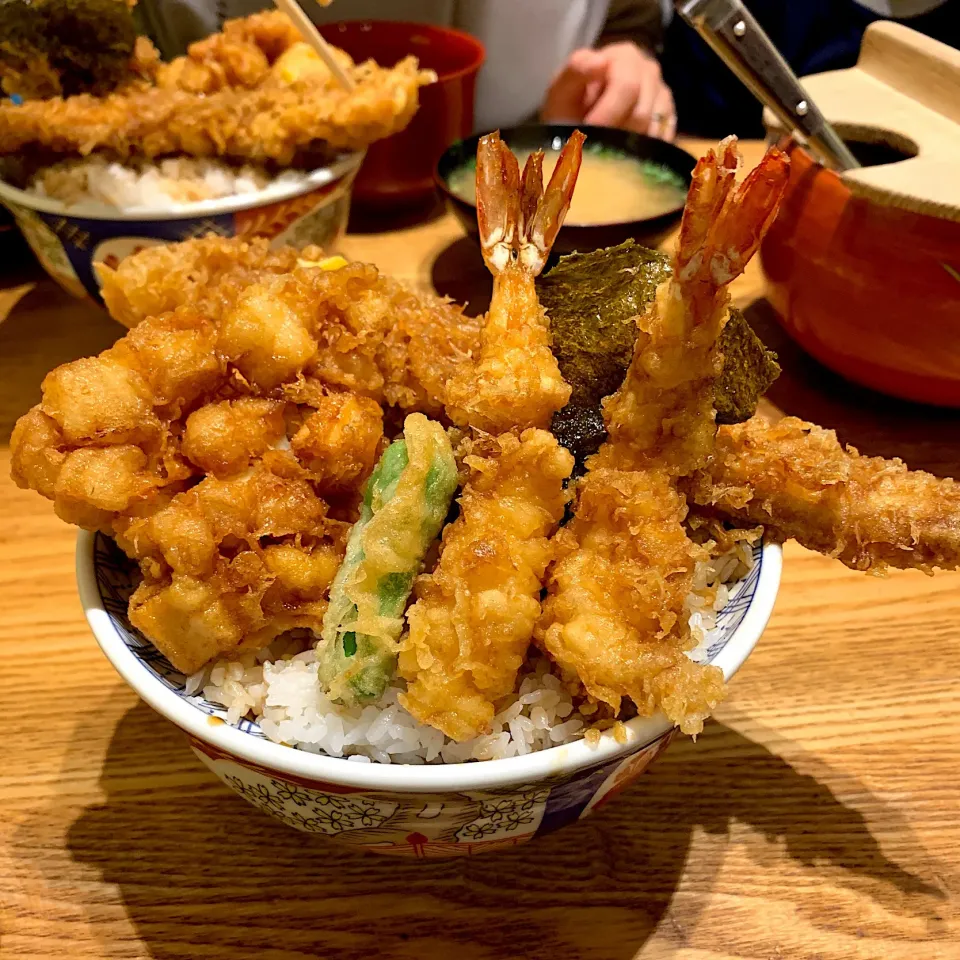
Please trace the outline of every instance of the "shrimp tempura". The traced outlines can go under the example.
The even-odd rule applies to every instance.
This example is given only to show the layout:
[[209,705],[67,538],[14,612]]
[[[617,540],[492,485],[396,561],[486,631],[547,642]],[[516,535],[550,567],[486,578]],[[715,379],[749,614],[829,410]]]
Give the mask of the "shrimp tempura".
[[934,568],[953,569],[960,566],[960,485],[954,479],[941,479],[922,471],[910,471],[901,460],[861,456],[854,448],[841,446],[834,432],[789,416],[772,425],[756,417],[744,423],[720,429],[712,465],[692,477],[684,489],[692,501],[738,523],[762,524],[773,539],[795,539],[807,548],[835,557],[850,568],[882,574],[887,566],[932,572]]
[[610,441],[599,455],[604,465],[624,467],[627,457],[635,467],[656,464],[675,476],[684,476],[708,462],[715,434],[714,381],[723,366],[717,342],[729,317],[730,299],[726,286],[742,273],[776,213],[788,170],[788,159],[773,148],[736,190],[733,183],[740,156],[733,136],[721,142],[718,156],[711,150],[697,163],[683,217],[672,276],[658,287],[656,297],[637,322],[639,332],[630,366],[620,390],[604,401],[604,418]]
[[544,266],[569,205],[580,166],[584,136],[575,130],[563,149],[546,191],[542,182],[542,150],[530,155],[520,179],[517,160],[496,131],[480,139],[477,150],[477,212],[483,258],[494,277],[494,291],[484,327],[478,363],[449,385],[447,412],[456,423],[498,433],[514,428],[548,427],[553,414],[565,405],[571,394],[550,347],[548,320],[538,301],[534,281]]
[[574,459],[548,432],[529,428],[518,438],[512,433],[466,441],[469,476],[460,499],[460,516],[444,533],[441,558],[434,573],[421,578],[416,587],[417,601],[408,612],[410,631],[402,643],[399,664],[401,674],[409,683],[408,692],[400,698],[405,708],[420,721],[433,725],[455,740],[464,741],[484,732],[495,714],[494,702],[514,690],[517,674],[524,661],[540,609],[541,586],[551,553],[548,539],[562,517],[568,497],[563,487],[572,470]]
[[655,300],[638,322],[640,332],[623,387],[603,404],[609,439],[587,464],[589,470],[580,485],[574,520],[554,539],[559,559],[551,570],[548,598],[536,633],[540,643],[568,674],[576,674],[591,697],[619,709],[622,697],[629,697],[643,716],[660,709],[686,733],[697,733],[722,695],[722,675],[717,667],[697,664],[684,655],[698,642],[691,635],[687,605],[698,562],[706,559],[707,552],[687,538],[683,525],[688,509],[676,481],[709,459],[715,433],[712,384],[723,363],[716,345],[730,308],[726,285],[741,272],[774,215],[786,180],[787,160],[772,150],[736,191],[732,190],[738,157],[733,137],[721,144],[720,158],[711,150],[697,164],[684,213],[673,273],[658,289]]
[[722,695],[722,677],[716,668],[705,668],[686,657],[685,651],[695,645],[688,631],[685,605],[691,589],[696,562],[706,560],[706,550],[691,541],[683,528],[687,505],[664,470],[622,471],[601,468],[593,470],[580,488],[575,518],[558,532],[552,542],[558,561],[551,567],[543,616],[537,632],[541,643],[566,674],[578,677],[589,697],[619,709],[622,697],[629,697],[644,716],[659,708],[686,732],[697,733]]
[[478,223],[484,257],[494,277],[493,297],[483,330],[479,362],[464,366],[447,388],[447,412],[456,423],[477,428],[476,438],[464,442],[471,474],[460,499],[461,516],[448,528],[436,572],[421,581],[417,601],[408,614],[410,631],[401,649],[400,672],[411,684],[402,702],[411,714],[461,742],[486,731],[495,713],[495,701],[512,691],[540,613],[541,584],[550,556],[548,539],[561,519],[568,498],[563,486],[573,469],[573,458],[544,427],[571,395],[550,349],[546,317],[538,301],[533,279],[543,267],[567,209],[580,164],[583,136],[575,131],[564,148],[546,192],[542,186],[542,153],[531,155],[519,179],[517,160],[496,133],[480,139],[477,152]]

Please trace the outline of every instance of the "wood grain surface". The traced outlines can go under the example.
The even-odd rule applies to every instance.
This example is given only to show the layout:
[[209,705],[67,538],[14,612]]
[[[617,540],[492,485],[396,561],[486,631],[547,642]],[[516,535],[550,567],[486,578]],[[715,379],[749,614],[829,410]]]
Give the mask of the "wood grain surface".
[[[82,616],[73,579],[74,532],[55,518],[47,501],[12,486],[6,440],[15,419],[37,401],[43,373],[60,362],[101,350],[122,333],[105,315],[66,296],[25,262],[15,267],[0,262],[0,289],[8,292],[36,280],[18,300],[11,292],[0,328],[0,678],[4,705],[0,752],[0,959],[103,958],[286,960],[306,958],[691,960],[960,960],[960,827],[957,791],[960,576],[899,573],[883,579],[865,577],[799,548],[787,547],[783,586],[771,625],[700,740],[679,742],[623,797],[589,820],[516,850],[465,861],[415,863],[360,854],[273,822],[227,791],[193,757],[178,731],[136,699],[100,654]],[[753,323],[780,349],[785,371],[770,398],[780,408],[832,426],[869,453],[894,455],[942,474],[960,474],[960,415],[909,406],[848,386],[781,341],[755,269],[735,290]],[[450,219],[442,217],[389,234],[354,233],[345,249],[411,281],[470,297],[479,305],[489,284],[475,251]]]

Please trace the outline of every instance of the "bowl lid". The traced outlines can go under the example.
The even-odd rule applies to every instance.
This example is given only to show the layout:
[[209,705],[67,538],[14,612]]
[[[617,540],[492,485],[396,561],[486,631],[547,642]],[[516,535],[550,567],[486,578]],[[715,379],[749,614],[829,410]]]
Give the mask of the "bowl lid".
[[[857,168],[838,174],[854,193],[879,204],[952,221],[960,221],[960,51],[894,22],[877,21],[866,28],[857,64],[852,69],[827,72],[803,78],[803,85],[842,137],[867,142],[884,142],[901,149],[908,155],[898,162]],[[767,108],[763,119],[770,131],[784,132],[777,118]]]

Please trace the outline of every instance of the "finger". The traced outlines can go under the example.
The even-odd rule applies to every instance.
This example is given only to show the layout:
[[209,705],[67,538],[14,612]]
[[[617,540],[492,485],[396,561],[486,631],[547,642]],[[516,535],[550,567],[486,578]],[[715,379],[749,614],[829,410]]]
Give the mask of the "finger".
[[598,50],[587,48],[581,48],[574,51],[568,59],[568,64],[581,73],[594,78],[602,76],[606,69],[607,58]]
[[604,84],[602,79],[598,80],[590,80],[587,84],[584,99],[585,112],[589,112],[596,103],[602,93],[604,88]]
[[627,78],[611,71],[602,93],[596,103],[587,113],[585,119],[586,123],[600,126],[623,127],[631,115],[639,93],[639,85],[633,77]]
[[546,95],[541,112],[542,118],[546,121],[579,120],[586,110],[585,99],[587,80],[581,73],[568,65],[554,80]]
[[677,118],[676,107],[669,87],[663,87],[666,93],[665,102],[663,109],[666,115],[666,119],[662,136],[664,140],[672,142],[675,139],[677,131]]
[[[652,116],[656,109],[655,105],[657,96],[661,87],[658,75],[655,80],[652,74],[641,86],[639,95],[632,113],[630,128],[640,133],[649,132]],[[658,70],[650,72],[655,73],[659,74]]]
[[669,142],[673,142],[675,140],[677,132],[677,118],[675,112],[669,118],[665,127],[663,139]]
[[[667,139],[667,132],[671,124],[675,125],[675,111],[671,93],[668,87],[661,85],[655,94],[645,132],[650,136]],[[640,124],[644,123],[644,117],[638,116],[639,108],[631,119],[631,129],[639,129]]]
[[567,120],[580,121],[592,102],[588,95],[590,86],[598,84],[598,77],[602,77],[604,68],[602,60],[595,51],[581,50],[573,53],[564,67],[555,77],[547,93],[541,112],[543,119],[556,121]]
[[666,140],[673,140],[676,130],[676,111],[671,90],[665,84],[659,88],[652,112],[659,118],[658,130],[654,135]]

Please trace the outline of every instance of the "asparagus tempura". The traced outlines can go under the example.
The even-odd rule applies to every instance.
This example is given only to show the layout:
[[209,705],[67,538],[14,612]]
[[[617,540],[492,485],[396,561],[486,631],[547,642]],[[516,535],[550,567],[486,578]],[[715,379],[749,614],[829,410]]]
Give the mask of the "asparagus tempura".
[[344,560],[331,588],[329,605],[323,623],[323,638],[318,650],[320,680],[332,698],[349,703],[379,699],[393,674],[404,608],[429,546],[439,533],[457,485],[457,469],[448,437],[440,425],[414,413],[405,420],[403,439],[395,441],[385,452],[367,483],[361,514],[350,535]]

